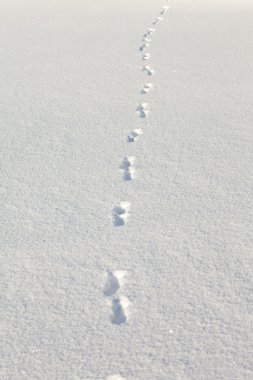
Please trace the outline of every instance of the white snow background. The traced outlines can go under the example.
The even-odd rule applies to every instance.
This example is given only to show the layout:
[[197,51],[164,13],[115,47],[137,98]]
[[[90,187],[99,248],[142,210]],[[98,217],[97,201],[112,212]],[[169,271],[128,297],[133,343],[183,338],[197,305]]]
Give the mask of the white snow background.
[[[139,49],[143,35],[168,3],[164,0],[0,0],[0,380],[7,380],[120,380],[249,380],[253,378],[252,357],[252,274],[253,50],[253,1],[174,0],[155,28],[156,32],[144,37],[152,40],[144,53],[150,54],[150,61],[143,62]],[[131,130],[143,128],[143,133],[134,143],[126,140]],[[135,108],[143,102],[148,103],[149,113],[142,119]],[[139,92],[148,81],[154,86],[146,95]],[[142,69],[143,63],[155,71],[149,77]],[[129,202],[126,208],[114,210],[121,202]]]

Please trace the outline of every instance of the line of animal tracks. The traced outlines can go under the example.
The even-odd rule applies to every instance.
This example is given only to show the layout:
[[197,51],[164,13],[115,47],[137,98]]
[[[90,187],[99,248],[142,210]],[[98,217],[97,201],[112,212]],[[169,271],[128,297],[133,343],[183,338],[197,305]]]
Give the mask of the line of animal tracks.
[[[126,140],[126,144],[136,144],[138,140],[141,140],[141,136],[145,133],[145,129],[149,127],[148,118],[150,110],[150,105],[146,100],[150,91],[154,90],[155,86],[150,80],[155,73],[152,63],[152,59],[151,55],[148,51],[149,47],[152,42],[152,36],[156,31],[158,24],[163,21],[166,14],[170,9],[169,5],[164,5],[160,11],[158,16],[153,21],[151,26],[147,29],[142,37],[139,51],[141,55],[142,65],[141,71],[144,78],[146,77],[146,81],[143,86],[139,91],[141,100],[135,109],[138,120],[135,126],[128,134]],[[127,284],[127,279],[128,273],[124,270],[118,270],[114,271],[108,271],[103,291],[104,296],[110,300],[111,314],[109,320],[117,327],[127,324],[130,318],[132,305],[130,301],[124,293],[124,289]],[[115,228],[123,228],[129,222],[131,209],[132,206],[130,201],[123,200],[113,206],[112,215],[112,221]],[[136,160],[136,156],[124,156],[119,165],[119,169],[123,181],[133,181],[137,175],[135,166]],[[128,380],[120,374],[108,376],[106,380]],[[167,0],[167,4],[171,1]]]

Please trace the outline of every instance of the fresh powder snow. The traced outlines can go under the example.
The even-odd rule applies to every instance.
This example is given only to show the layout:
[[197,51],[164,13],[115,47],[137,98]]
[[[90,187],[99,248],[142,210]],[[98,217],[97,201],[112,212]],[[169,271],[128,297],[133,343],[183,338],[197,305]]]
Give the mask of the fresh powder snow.
[[0,380],[253,380],[252,289],[253,191],[253,1],[247,0],[0,0],[0,310]]

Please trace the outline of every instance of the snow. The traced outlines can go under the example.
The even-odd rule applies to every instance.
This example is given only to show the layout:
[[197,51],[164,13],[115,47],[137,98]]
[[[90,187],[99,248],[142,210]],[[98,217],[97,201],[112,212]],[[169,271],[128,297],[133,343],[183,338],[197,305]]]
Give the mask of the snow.
[[253,3],[245,0],[177,0],[169,2],[154,0],[84,0],[37,0],[0,0],[0,99],[1,107],[0,130],[0,248],[0,378],[4,380],[28,379],[141,380],[184,380],[253,379],[252,359],[252,161],[253,80],[252,75],[253,45]]

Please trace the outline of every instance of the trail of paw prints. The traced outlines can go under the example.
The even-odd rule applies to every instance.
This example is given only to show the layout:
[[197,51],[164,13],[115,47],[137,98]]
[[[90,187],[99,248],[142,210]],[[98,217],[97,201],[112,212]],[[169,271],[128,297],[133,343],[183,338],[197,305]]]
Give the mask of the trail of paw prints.
[[[170,5],[164,5],[161,10],[159,16],[155,18],[155,19],[152,23],[152,27],[148,28],[144,34],[142,38],[142,44],[139,50],[142,52],[142,60],[145,61],[150,61],[151,57],[150,53],[146,51],[144,52],[149,46],[152,40],[151,38],[152,36],[156,31],[157,30],[153,27],[155,26],[159,23],[164,20],[164,16],[168,11],[170,7],[168,6]],[[153,76],[155,74],[155,70],[149,65],[144,65],[142,66],[142,70],[145,74],[149,76]],[[144,95],[148,94],[153,88],[153,84],[151,83],[147,83],[142,88],[140,94]],[[141,108],[140,105],[137,111],[139,114],[140,118],[146,118],[148,111],[145,107]],[[171,0],[167,0],[168,3]]]
[[119,167],[119,168],[122,172],[124,181],[129,181],[133,179],[134,179],[135,175],[135,167],[134,169],[135,157],[133,156],[127,156],[129,157],[124,157]]
[[[122,295],[122,287],[126,281],[127,271],[108,271],[106,281],[103,292],[105,296],[109,298],[111,313],[110,319],[112,324],[119,326],[127,323],[131,313],[131,303],[126,295]],[[152,41],[152,36],[156,31],[155,26],[162,22],[170,6],[164,5],[158,17],[156,17],[152,23],[152,27],[148,28],[142,37],[139,52],[141,53],[143,62],[142,71],[148,76],[153,76],[155,72],[154,68],[150,64],[151,56],[148,50]],[[116,227],[124,226],[129,218],[130,204],[129,202],[121,202],[113,208],[112,217],[113,225]],[[125,156],[122,160],[119,166],[124,181],[132,181],[135,177],[135,156]],[[149,113],[149,103],[143,102],[137,106],[136,111],[140,119],[144,119],[144,124],[148,125],[147,117]],[[143,133],[143,128],[137,126],[131,130],[127,137],[127,142],[131,143],[135,143]],[[141,96],[147,95],[154,87],[153,83],[145,83],[140,91]],[[107,376],[106,380],[127,380],[119,374]]]
[[116,271],[112,272],[107,272],[107,278],[106,283],[104,289],[104,295],[111,298],[110,302],[111,308],[111,320],[112,324],[119,325],[126,323],[130,315],[131,304],[129,300],[126,296],[120,294],[122,286],[124,285],[127,274],[127,271]]
[[[151,57],[150,53],[146,51],[150,45],[152,41],[152,35],[157,31],[153,26],[161,22],[165,18],[161,17],[166,14],[169,8],[169,5],[164,5],[161,10],[159,15],[153,22],[152,27],[148,28],[142,37],[141,44],[139,50],[142,54],[142,61],[150,61]],[[149,112],[148,105],[147,103],[142,103],[137,107],[136,111],[141,119],[146,119]],[[135,142],[143,132],[143,128],[136,128],[131,131],[126,140],[131,143]],[[145,83],[143,87],[140,92],[141,95],[145,95],[149,93],[153,88],[153,83]],[[151,76],[155,75],[155,70],[149,65],[143,65],[142,70],[146,75]],[[127,171],[126,176],[127,180],[132,179],[132,174],[134,175],[134,168],[131,175]]]
[[151,36],[155,31],[155,29],[151,28],[149,29],[148,29],[145,33],[142,38],[142,43],[140,47],[139,46],[139,51],[142,52],[147,49],[150,45],[151,41],[152,41]]
[[112,214],[113,223],[115,227],[124,226],[126,223],[129,216],[130,204],[130,202],[121,202],[116,206],[114,208]]
[[[157,31],[153,26],[157,24],[162,21],[169,8],[169,5],[164,5],[161,10],[159,15],[153,22],[151,27],[147,29],[142,37],[141,44],[139,51],[141,52],[143,61],[150,61],[151,57],[150,53],[146,51],[150,45],[152,41],[152,35]],[[123,179],[126,181],[132,180],[135,175],[135,169],[133,166],[133,162],[130,162],[126,157],[120,167],[123,174]],[[147,126],[148,126],[147,117],[149,113],[149,103],[142,103],[137,106],[136,111],[139,117],[140,118],[145,120]],[[137,141],[139,137],[143,134],[143,128],[135,128],[128,134],[127,139],[128,143],[133,143]],[[148,83],[144,84],[140,92],[141,95],[146,95],[154,88],[153,83]],[[142,65],[142,71],[148,76],[152,76],[155,74],[155,70],[149,65]],[[123,225],[123,222],[119,225]]]
[[[127,273],[126,271],[108,271],[107,277],[103,292],[105,296],[109,298],[111,313],[110,319],[112,324],[118,326],[126,324],[128,322],[131,312],[131,303],[126,295],[122,295],[122,286],[125,284]],[[164,5],[158,17],[156,17],[152,23],[152,27],[148,28],[142,37],[139,52],[141,53],[143,62],[142,71],[148,76],[152,76],[156,73],[154,69],[150,64],[151,56],[148,50],[152,41],[152,35],[157,31],[154,27],[163,21],[164,17],[169,10],[169,6]],[[113,225],[116,227],[124,226],[129,218],[130,204],[129,202],[121,202],[113,208],[112,217]],[[135,156],[125,156],[122,160],[119,166],[124,181],[132,181],[135,177]],[[144,119],[144,123],[148,127],[147,117],[149,113],[149,103],[144,102],[137,105],[136,112],[140,119]],[[127,142],[131,143],[135,143],[143,133],[143,128],[137,126],[131,130],[127,137]],[[144,84],[140,92],[142,96],[147,95],[154,87],[153,83],[149,82],[149,83]],[[119,374],[107,376],[106,380],[127,380]]]

